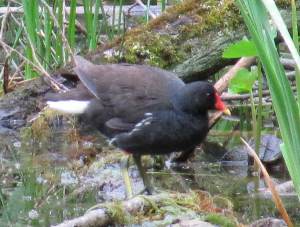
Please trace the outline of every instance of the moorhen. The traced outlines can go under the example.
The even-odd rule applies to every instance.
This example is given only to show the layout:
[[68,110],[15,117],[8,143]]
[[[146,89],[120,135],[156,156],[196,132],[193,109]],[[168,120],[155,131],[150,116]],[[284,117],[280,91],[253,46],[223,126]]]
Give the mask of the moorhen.
[[[196,146],[202,142],[208,133],[208,110],[213,109],[229,114],[228,110],[212,85],[207,82],[195,82],[186,84],[173,73],[158,68],[142,65],[120,64],[95,65],[79,56],[75,56],[75,64],[74,71],[82,82],[75,88],[63,93],[48,95],[48,104],[51,108],[68,113],[79,114],[86,123],[95,127],[110,139],[110,143],[127,152],[132,154],[144,183],[149,194],[153,189],[150,184],[141,163],[141,155],[150,154],[165,154],[178,151],[183,151],[179,159],[186,159]],[[125,181],[127,189],[127,195],[131,196],[132,192],[129,188],[129,178],[125,177]]]

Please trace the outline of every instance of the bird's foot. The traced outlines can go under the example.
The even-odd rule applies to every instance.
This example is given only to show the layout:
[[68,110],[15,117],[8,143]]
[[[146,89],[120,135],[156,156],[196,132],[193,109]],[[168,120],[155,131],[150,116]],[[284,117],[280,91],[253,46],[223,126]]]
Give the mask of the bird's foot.
[[136,195],[142,195],[146,193],[147,195],[151,195],[160,193],[160,190],[156,189],[153,187],[146,187]]

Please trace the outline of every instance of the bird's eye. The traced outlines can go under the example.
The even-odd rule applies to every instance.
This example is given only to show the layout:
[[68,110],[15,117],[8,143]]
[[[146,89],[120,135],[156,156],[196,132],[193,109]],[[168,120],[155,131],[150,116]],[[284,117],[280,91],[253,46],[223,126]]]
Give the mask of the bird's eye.
[[211,93],[206,93],[206,95],[207,97],[211,95]]

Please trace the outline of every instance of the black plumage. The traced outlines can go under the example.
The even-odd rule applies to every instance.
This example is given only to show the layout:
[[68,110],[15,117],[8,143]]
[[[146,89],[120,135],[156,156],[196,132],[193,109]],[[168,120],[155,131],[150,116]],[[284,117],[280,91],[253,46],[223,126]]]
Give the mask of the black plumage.
[[[116,64],[108,65],[95,65],[76,55],[75,60],[76,66],[74,70],[82,82],[78,87],[62,94],[52,94],[47,97],[50,107],[60,110],[66,109],[66,102],[61,101],[77,100],[80,111],[76,111],[87,124],[94,126],[110,139],[112,144],[134,155],[136,161],[140,162],[140,156],[144,154],[164,154],[176,151],[183,151],[182,159],[185,159],[194,148],[203,141],[208,132],[208,110],[215,109],[223,111],[227,110],[217,93],[212,85],[206,82],[195,82],[186,84],[173,73],[153,67],[141,65]],[[145,185],[149,183],[144,180]],[[55,105],[61,103],[62,105]]]

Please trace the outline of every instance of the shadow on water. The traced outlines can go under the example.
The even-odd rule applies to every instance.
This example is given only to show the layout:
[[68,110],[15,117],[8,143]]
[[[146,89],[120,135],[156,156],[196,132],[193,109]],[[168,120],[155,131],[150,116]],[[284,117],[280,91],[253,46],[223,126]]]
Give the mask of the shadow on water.
[[[0,196],[1,204],[1,211],[0,226],[8,224],[15,225],[47,226],[81,215],[94,204],[114,200],[121,200],[125,198],[124,185],[118,161],[125,154],[107,146],[105,139],[98,135],[90,136],[90,132],[82,133],[80,137],[72,119],[67,119],[66,123],[74,126],[69,131],[64,131],[65,126],[50,125],[50,131],[37,139],[39,135],[34,135],[32,131],[24,131],[21,140],[14,139],[12,144],[7,144],[5,151],[1,152],[1,192]],[[239,137],[252,138],[248,130],[240,131],[235,121],[222,120],[212,129],[206,143],[195,152],[195,156],[186,163],[178,165],[171,165],[168,169],[163,161],[154,161],[146,157],[143,162],[150,167],[148,171],[156,188],[165,190],[185,192],[191,190],[205,190],[215,196],[228,198],[242,223],[248,223],[263,217],[280,217],[267,191],[262,180],[260,180],[260,188],[255,190],[254,183],[257,177],[249,175],[248,160],[245,150],[243,150]],[[300,207],[297,197],[286,193],[283,200],[289,214],[294,221],[300,223],[299,211]],[[272,176],[276,183],[286,182],[289,178],[287,173],[279,162],[272,166]],[[144,187],[134,165],[129,169],[136,194]],[[1,144],[11,140],[11,138],[1,138]],[[247,124],[242,127],[248,128]]]

